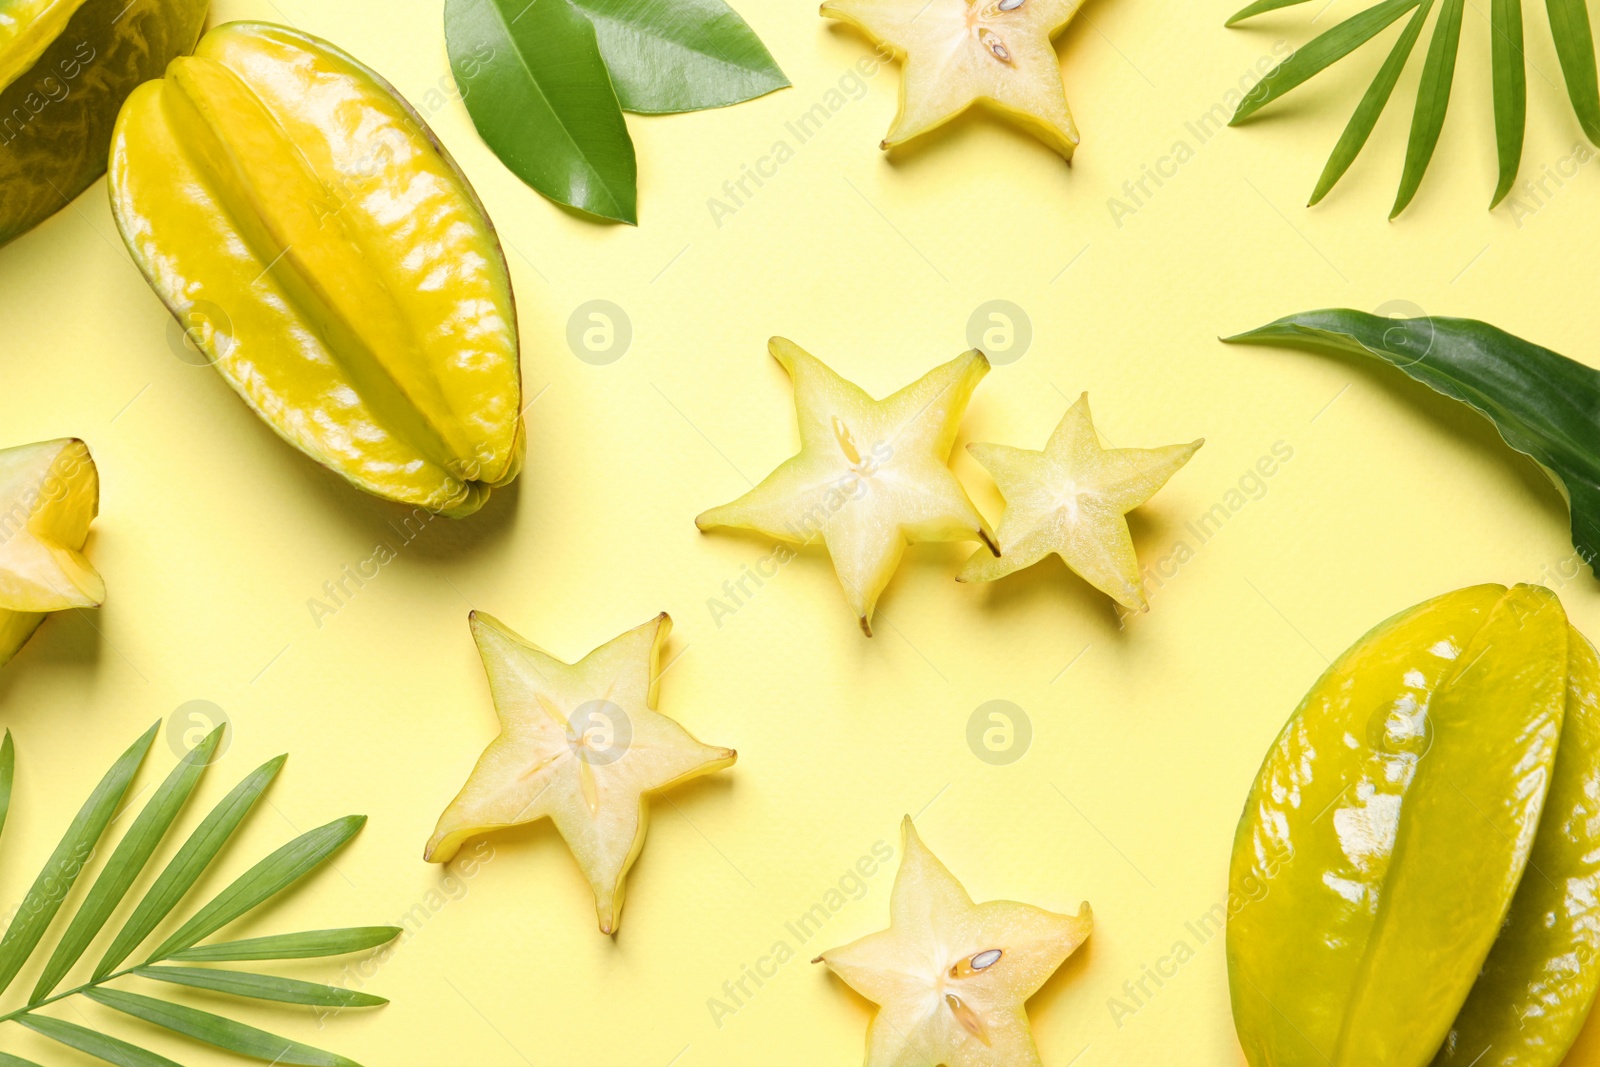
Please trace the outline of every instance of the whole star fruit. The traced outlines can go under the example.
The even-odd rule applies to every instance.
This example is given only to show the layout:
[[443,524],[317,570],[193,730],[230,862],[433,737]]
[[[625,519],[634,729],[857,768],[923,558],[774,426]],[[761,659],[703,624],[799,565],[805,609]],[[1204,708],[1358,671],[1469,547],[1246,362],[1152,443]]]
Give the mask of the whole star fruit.
[[208,7],[207,0],[8,0],[0,4],[0,246],[22,235],[64,207],[105,173],[114,124],[124,100],[140,83],[159,76],[171,60],[192,50],[202,31]]
[[1437,597],[1381,623],[1336,660],[1303,700],[1266,757],[1238,827],[1231,868],[1227,952],[1236,1028],[1251,1067],[1426,1067],[1557,1067],[1583,1026],[1600,984],[1600,667],[1592,646],[1571,626],[1558,599],[1543,587],[1482,585]]
[[324,40],[267,23],[235,22],[210,31],[194,51],[131,95],[118,121],[111,154],[110,191],[114,217],[135,263],[203,355],[256,413],[285,440],[366,492],[449,516],[469,515],[518,474],[524,453],[518,337],[510,279],[495,231],[467,180],[417,113],[379,75]]

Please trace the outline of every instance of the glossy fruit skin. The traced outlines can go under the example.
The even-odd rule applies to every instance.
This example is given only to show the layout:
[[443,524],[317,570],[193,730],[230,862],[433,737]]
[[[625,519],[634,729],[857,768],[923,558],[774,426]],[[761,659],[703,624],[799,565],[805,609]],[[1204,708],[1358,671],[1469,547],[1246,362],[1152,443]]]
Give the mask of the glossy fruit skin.
[[107,155],[117,114],[128,94],[144,81],[158,76],[171,60],[192,50],[204,26],[208,0],[34,0],[22,6],[9,33],[0,34],[0,227],[0,246],[21,235],[59,210],[106,172]]
[[1535,846],[1503,931],[1434,1063],[1438,1067],[1540,1067],[1561,1062],[1585,1024],[1600,986],[1600,659],[1590,643],[1573,628],[1568,635],[1569,666],[1566,716],[1553,777]]
[[[1595,684],[1600,668],[1552,594],[1539,587],[1478,586],[1437,598],[1386,621],[1345,653],[1313,687],[1267,756],[1240,823],[1232,865],[1228,955],[1235,1019],[1247,1060],[1255,1067],[1424,1067],[1429,1061],[1555,1067],[1581,1027],[1599,975],[1595,954],[1563,970],[1560,961],[1600,939],[1594,907],[1570,909],[1570,922],[1561,919],[1563,892],[1593,893],[1600,862]],[[1559,889],[1536,886],[1543,870],[1559,879]]]
[[281,437],[356,485],[386,499],[454,516],[470,514],[520,470],[523,442],[516,314],[507,269],[496,235],[470,185],[418,114],[380,76],[325,41],[287,28],[243,21],[214,29],[160,81],[147,83],[128,98],[113,138],[109,184],[114,216],[132,256],[156,292],[231,386]]

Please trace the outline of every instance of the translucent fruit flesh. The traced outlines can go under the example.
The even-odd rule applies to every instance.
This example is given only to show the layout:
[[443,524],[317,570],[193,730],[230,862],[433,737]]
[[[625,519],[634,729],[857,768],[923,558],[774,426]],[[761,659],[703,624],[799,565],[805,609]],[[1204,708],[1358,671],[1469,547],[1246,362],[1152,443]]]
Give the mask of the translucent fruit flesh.
[[442,815],[424,854],[428,862],[449,863],[466,840],[483,833],[551,817],[593,890],[601,932],[611,934],[617,929],[623,904],[626,875],[646,840],[649,795],[734,764],[735,751],[701,744],[672,719],[654,710],[660,678],[660,652],[672,625],[665,613],[597,648],[576,664],[568,664],[529,644],[493,617],[474,611],[470,622],[489,680],[502,731],[482,755],[461,792]]
[[98,512],[98,473],[87,448],[80,440],[66,439],[0,450],[0,666],[10,660],[50,612],[98,605],[105,600],[105,583],[83,555],[90,525]]
[[701,530],[722,526],[748,528],[785,541],[803,544],[822,542],[827,548],[849,604],[867,635],[877,600],[892,577],[909,541],[981,540],[992,546],[995,538],[946,464],[966,406],[990,364],[980,351],[967,352],[879,402],[785,338],[774,338],[768,347],[793,380],[801,449],[742,498],[702,513],[695,521]]
[[1077,13],[1079,0],[828,0],[821,7],[822,14],[854,25],[904,59],[899,111],[882,147],[890,148],[933,130],[980,101],[1017,121],[1070,160],[1080,139],[1066,100],[1059,59],[1052,42]]
[[1093,920],[1086,902],[1076,915],[1064,915],[1009,900],[974,904],[962,886],[922,842],[908,816],[903,823],[903,857],[892,889],[890,928],[821,954],[814,962],[823,963],[853,989],[880,1007],[868,1031],[865,1067],[1038,1067],[1041,1063],[1024,1005],[1090,934]]
[[1202,446],[1204,440],[1152,449],[1105,449],[1099,444],[1085,393],[1068,411],[1041,453],[1001,445],[973,443],[968,450],[994,477],[1008,506],[998,530],[999,557],[980,551],[970,558],[957,580],[990,582],[1057,553],[1081,577],[1128,609],[1146,610],[1137,558],[1124,515],[1149,500]]

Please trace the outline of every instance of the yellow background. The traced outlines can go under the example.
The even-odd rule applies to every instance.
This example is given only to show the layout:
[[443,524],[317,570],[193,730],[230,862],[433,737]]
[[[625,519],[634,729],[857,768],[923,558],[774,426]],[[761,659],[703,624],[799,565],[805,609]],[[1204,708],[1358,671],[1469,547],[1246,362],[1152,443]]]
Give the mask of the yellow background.
[[[1386,370],[1304,353],[1223,346],[1215,338],[1302,309],[1409,301],[1428,313],[1474,316],[1593,363],[1597,167],[1494,211],[1486,4],[1469,4],[1454,109],[1421,195],[1399,222],[1388,222],[1420,54],[1369,149],[1324,206],[1304,201],[1380,53],[1367,51],[1242,128],[1201,140],[1189,129],[1265,58],[1307,39],[1320,2],[1227,31],[1229,4],[1091,0],[1059,45],[1083,142],[1073,166],[990,116],[972,115],[890,159],[876,148],[893,114],[899,74],[885,67],[802,145],[784,125],[826,97],[870,47],[799,0],[739,2],[796,87],[730,110],[628,121],[640,152],[641,227],[582,221],[523,186],[481,145],[450,85],[438,0],[222,0],[214,17],[284,20],[350,49],[420,106],[477,186],[504,238],[521,309],[530,439],[524,476],[471,520],[438,520],[401,546],[398,509],[360,494],[278,441],[211,371],[175,359],[175,329],[120,247],[101,184],[1,254],[0,444],[78,435],[91,444],[105,487],[90,552],[111,590],[104,610],[55,617],[0,676],[0,721],[16,735],[20,774],[0,865],[0,901],[15,903],[93,782],[142,728],[196,699],[224,708],[236,731],[184,825],[263,759],[288,750],[290,763],[225,866],[230,876],[294,833],[351,811],[373,820],[336,864],[238,934],[412,919],[414,931],[361,985],[394,1005],[326,1022],[303,1009],[246,1010],[246,1017],[369,1064],[817,1065],[859,1063],[869,1008],[805,959],[885,925],[893,862],[803,946],[784,927],[828,893],[907,814],[976,898],[1011,897],[1062,910],[1093,902],[1094,937],[1030,1005],[1045,1063],[1237,1065],[1221,939],[1202,942],[1186,927],[1223,901],[1233,824],[1264,749],[1327,660],[1392,611],[1471,582],[1541,580],[1556,587],[1579,626],[1600,637],[1595,579],[1574,573],[1561,497],[1477,417]],[[1031,317],[1032,348],[981,384],[962,437],[1039,448],[1071,399],[1088,389],[1102,433],[1118,446],[1208,441],[1133,524],[1146,563],[1197,547],[1126,628],[1105,600],[1053,562],[988,588],[952,582],[969,544],[913,548],[881,604],[877,638],[860,636],[823,555],[807,551],[718,626],[706,602],[771,550],[758,538],[695,532],[693,515],[740,493],[794,450],[790,389],[764,343],[781,332],[880,396],[964,349],[969,315],[988,299],[1012,300]],[[567,659],[666,609],[676,622],[660,706],[706,741],[739,748],[737,767],[661,800],[615,942],[596,933],[589,890],[548,825],[496,835],[471,879],[422,864],[421,846],[495,726],[466,618],[469,606],[486,610]],[[1580,143],[1540,5],[1529,4],[1530,126],[1522,177],[1538,179]],[[577,359],[565,340],[573,309],[596,298],[625,308],[635,335],[623,359],[601,367]],[[965,741],[973,709],[1000,698],[1026,710],[1032,749],[1009,767],[984,764]],[[1186,531],[1281,441],[1294,453],[1205,545]],[[781,939],[800,952],[719,1027],[706,1003]],[[399,555],[319,628],[307,603],[383,541]],[[720,226],[706,203],[782,139],[794,154]],[[1182,142],[1189,158],[1119,225],[1107,203]],[[1195,954],[1130,1016],[1108,1003],[1184,940]],[[985,473],[959,448],[953,466],[992,520],[1001,504]],[[151,1043],[189,1064],[223,1061],[153,1036]],[[160,740],[140,782],[166,774],[174,755]],[[78,1010],[126,1035],[150,1035],[91,1006]],[[339,962],[288,967],[285,973],[338,978]],[[1335,0],[1319,28],[1366,5]]]

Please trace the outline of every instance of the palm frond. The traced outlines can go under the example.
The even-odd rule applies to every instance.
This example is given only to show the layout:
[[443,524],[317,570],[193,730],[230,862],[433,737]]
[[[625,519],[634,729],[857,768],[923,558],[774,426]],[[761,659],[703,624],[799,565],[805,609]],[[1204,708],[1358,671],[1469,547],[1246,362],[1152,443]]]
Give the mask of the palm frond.
[[[184,755],[133,820],[93,881],[46,961],[26,1003],[0,1015],[0,1024],[13,1022],[52,1041],[118,1067],[179,1067],[170,1059],[114,1036],[40,1012],[71,997],[90,1001],[197,1042],[266,1062],[314,1067],[358,1067],[352,1060],[184,1004],[113,987],[113,983],[133,979],[241,998],[338,1010],[382,1006],[384,998],[313,982],[182,963],[318,958],[368,950],[392,941],[402,930],[389,926],[309,931],[206,944],[204,940],[293,886],[327,862],[364,826],[365,816],[349,816],[298,836],[252,867],[197,910],[138,964],[123,965],[174,911],[223,850],[282,767],[285,757],[271,760],[248,775],[201,822],[146,891],[86,982],[57,992],[143,874],[199,784],[221,740],[220,728]],[[120,757],[79,810],[0,941],[0,994],[4,992],[39,950],[77,880],[89,865],[160,729],[159,721]],[[16,759],[9,730],[0,741],[0,831],[9,813]],[[31,1061],[0,1051],[0,1067],[38,1067]]]
[[[1434,156],[1448,106],[1460,44],[1465,1],[1458,0],[1382,0],[1318,35],[1279,63],[1242,99],[1229,123],[1235,125],[1360,48],[1407,13],[1413,14],[1362,98],[1327,163],[1309,201],[1317,204],[1341,179],[1362,150],[1389,101],[1428,18],[1438,6],[1433,35],[1424,62],[1399,189],[1390,218],[1397,216],[1413,201]],[[1522,0],[1490,0],[1489,24],[1498,178],[1490,207],[1496,206],[1511,192],[1520,166],[1526,127],[1527,95]],[[1588,140],[1600,146],[1600,89],[1592,30],[1585,0],[1546,0],[1552,32],[1573,109]],[[1228,19],[1229,27],[1266,12],[1296,5],[1297,0],[1257,0]]]

